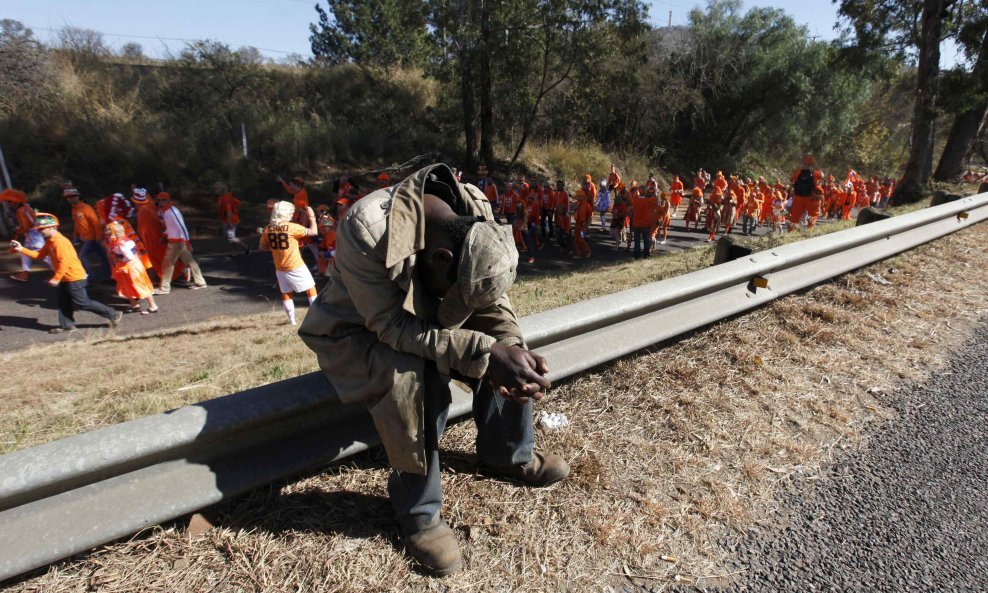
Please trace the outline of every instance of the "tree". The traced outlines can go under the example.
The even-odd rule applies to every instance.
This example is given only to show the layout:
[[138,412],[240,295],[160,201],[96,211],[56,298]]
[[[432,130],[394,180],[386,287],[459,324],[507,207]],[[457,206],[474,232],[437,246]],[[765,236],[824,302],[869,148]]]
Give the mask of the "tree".
[[70,26],[65,26],[57,32],[57,46],[61,49],[88,57],[104,57],[110,55],[111,51],[106,44],[102,34],[94,30]]
[[841,0],[839,14],[849,22],[858,47],[865,51],[873,51],[906,57],[913,53],[917,55],[915,100],[912,118],[912,133],[909,156],[902,178],[895,190],[891,203],[896,205],[921,200],[930,180],[932,168],[934,133],[940,72],[940,42],[949,29],[947,25],[951,7],[958,0]]
[[311,25],[313,51],[318,61],[331,64],[350,63],[372,67],[419,66],[451,87],[450,91],[459,95],[467,169],[472,169],[478,157],[477,124],[479,107],[481,159],[491,162],[495,137],[508,138],[504,130],[519,129],[512,162],[516,160],[536,126],[544,100],[580,72],[593,67],[620,48],[617,35],[639,36],[646,30],[644,5],[638,0],[428,0],[362,2],[355,0],[328,0],[329,13],[318,5],[319,23]]
[[135,42],[128,42],[123,45],[120,50],[120,56],[130,61],[137,62],[143,61],[145,58],[142,45]]
[[49,71],[50,65],[47,52],[34,37],[32,30],[15,20],[3,19],[0,23],[0,87],[3,91],[0,95],[0,119],[9,115],[21,106],[35,104],[49,93]]
[[811,39],[805,27],[800,26],[781,9],[755,8],[745,12],[739,0],[712,0],[705,10],[693,9],[687,30],[668,31],[669,39],[659,39],[649,66],[662,89],[653,106],[664,111],[645,115],[645,134],[668,148],[674,159],[666,164],[684,169],[700,166],[737,169],[742,159],[755,160],[762,156],[772,161],[791,159],[802,151],[823,153],[841,148],[857,125],[858,108],[867,96],[867,87],[859,84],[851,72],[835,67],[837,52],[827,43]]
[[961,70],[955,73],[953,89],[954,102],[959,104],[934,176],[937,181],[949,181],[958,179],[962,176],[964,158],[971,152],[976,138],[980,135],[988,117],[988,7],[982,5],[978,8],[964,6],[960,8],[971,8],[963,13],[964,19],[960,25],[957,37],[969,58],[974,61],[972,71],[968,73]]
[[378,0],[371,2],[356,0],[326,0],[328,11],[317,3],[318,23],[310,24],[310,41],[313,53],[317,61],[327,64],[341,64],[352,62],[365,66],[387,67],[398,66],[423,66],[428,60],[433,48],[427,26],[428,7],[423,0]]

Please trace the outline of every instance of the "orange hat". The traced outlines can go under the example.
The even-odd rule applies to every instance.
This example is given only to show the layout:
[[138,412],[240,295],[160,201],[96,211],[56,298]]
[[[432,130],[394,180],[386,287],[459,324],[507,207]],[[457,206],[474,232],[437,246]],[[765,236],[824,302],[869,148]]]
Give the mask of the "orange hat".
[[171,195],[167,192],[160,192],[155,196],[155,200],[164,199],[171,200]]
[[702,197],[703,193],[703,190],[695,186],[692,190],[692,195],[695,197]]
[[27,202],[27,197],[22,191],[10,188],[0,191],[0,202],[8,202],[14,204],[22,204]]
[[722,190],[718,187],[714,186],[712,193],[712,195],[717,196],[722,196],[723,194]]
[[36,215],[34,229],[38,229],[52,227],[57,227],[59,224],[57,217],[50,213],[38,212]]

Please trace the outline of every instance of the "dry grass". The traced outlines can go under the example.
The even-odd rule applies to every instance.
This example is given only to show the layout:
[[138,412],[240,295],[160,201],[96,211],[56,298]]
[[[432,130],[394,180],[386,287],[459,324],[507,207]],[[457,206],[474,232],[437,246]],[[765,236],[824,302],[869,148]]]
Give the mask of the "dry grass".
[[[475,433],[470,422],[451,427],[444,439],[444,515],[460,536],[468,567],[459,575],[440,581],[418,575],[403,556],[386,497],[387,472],[379,452],[299,481],[264,488],[207,512],[216,527],[196,537],[179,521],[10,585],[10,591],[455,591],[588,591],[634,576],[648,584],[696,581],[721,575],[725,564],[716,542],[727,532],[752,526],[772,510],[778,485],[796,473],[814,473],[840,449],[856,446],[866,425],[893,416],[884,399],[902,382],[920,381],[941,366],[949,350],[958,347],[987,312],[988,225],[983,224],[636,356],[628,357],[553,389],[539,408],[566,414],[573,423],[562,431],[539,434],[540,448],[563,452],[573,462],[572,478],[551,489],[532,491],[474,475],[471,443]],[[272,330],[273,318],[217,322],[215,331],[229,333],[234,354],[208,360],[211,386],[225,391],[238,388],[223,370],[270,355],[267,366],[298,360],[291,373],[307,370],[311,359],[284,329]],[[65,388],[85,384],[67,371],[45,388],[53,409],[71,409],[73,396]],[[64,356],[85,351],[88,361],[108,361],[114,342],[103,342],[82,350],[43,349],[34,356]],[[157,344],[156,367],[169,368],[183,356],[169,356],[164,341]],[[118,390],[134,400],[131,388],[144,385],[138,379]],[[195,381],[194,369],[174,384]],[[28,359],[19,359],[4,367],[15,370]],[[267,348],[286,341],[280,355]]]

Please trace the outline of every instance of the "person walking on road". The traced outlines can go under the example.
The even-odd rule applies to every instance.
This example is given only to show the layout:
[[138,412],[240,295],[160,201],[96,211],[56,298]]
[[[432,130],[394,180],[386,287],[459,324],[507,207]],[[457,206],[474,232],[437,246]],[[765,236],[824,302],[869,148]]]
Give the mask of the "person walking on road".
[[239,211],[242,202],[235,197],[224,182],[218,181],[213,184],[212,189],[217,198],[217,209],[222,228],[223,235],[231,249],[231,256],[235,245],[245,255],[250,253],[250,246],[237,236],[237,228],[240,222]]
[[33,259],[50,258],[54,273],[48,283],[58,289],[59,326],[51,329],[49,333],[61,333],[76,331],[74,311],[80,309],[92,312],[108,320],[111,327],[118,327],[124,315],[99,302],[91,300],[86,290],[87,274],[70,240],[58,231],[58,220],[54,215],[46,213],[37,213],[34,229],[42,235],[45,241],[42,247],[37,251],[25,248],[18,241],[11,241],[11,247],[17,252]]
[[207,286],[197,262],[192,255],[191,241],[189,233],[180,210],[173,204],[170,195],[166,192],[160,192],[155,199],[164,228],[163,236],[167,247],[162,263],[159,288],[155,290],[154,295],[170,294],[172,277],[176,261],[182,261],[191,272],[193,283],[190,289],[199,289]]
[[63,190],[63,196],[71,206],[72,212],[74,242],[79,246],[78,255],[90,278],[95,278],[96,276],[88,264],[89,255],[95,254],[99,260],[103,278],[109,279],[111,275],[110,266],[107,252],[103,244],[104,230],[95,209],[81,199],[80,191],[73,187],[68,187]]
[[[31,207],[24,192],[11,188],[0,191],[0,200],[12,204],[15,208],[16,227],[14,231],[14,239],[20,239],[29,250],[39,250],[44,244],[44,239],[41,233],[37,230],[35,210]],[[31,265],[31,258],[21,253],[21,271],[10,276],[11,281],[28,282]]]
[[317,294],[314,279],[302,259],[299,246],[299,240],[309,237],[318,237],[318,230],[315,215],[311,207],[307,207],[306,219],[310,222],[308,228],[293,222],[295,207],[291,202],[281,201],[275,204],[271,214],[269,225],[262,230],[260,241],[260,251],[272,251],[277,280],[282,296],[282,303],[291,325],[297,325],[293,297],[294,293],[305,293],[311,306]]

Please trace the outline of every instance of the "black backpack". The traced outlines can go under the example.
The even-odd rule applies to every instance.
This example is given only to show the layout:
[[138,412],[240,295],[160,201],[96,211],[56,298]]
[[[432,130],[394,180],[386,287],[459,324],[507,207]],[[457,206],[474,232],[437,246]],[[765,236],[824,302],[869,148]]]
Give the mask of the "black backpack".
[[807,168],[800,171],[793,187],[795,195],[802,196],[811,196],[813,193],[814,185],[813,172]]

